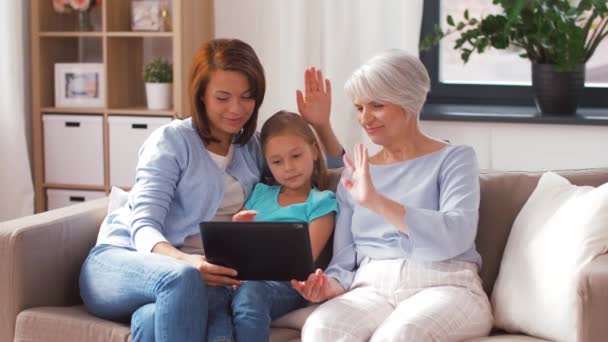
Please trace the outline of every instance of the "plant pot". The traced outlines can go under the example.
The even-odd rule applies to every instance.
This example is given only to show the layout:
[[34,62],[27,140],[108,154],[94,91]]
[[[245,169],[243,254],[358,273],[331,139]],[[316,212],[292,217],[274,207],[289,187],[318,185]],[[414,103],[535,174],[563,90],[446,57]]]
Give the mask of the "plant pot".
[[558,71],[555,65],[551,64],[540,64],[532,63],[532,84],[534,91],[536,104],[539,112],[543,115],[575,115],[576,113],[579,101],[584,89],[585,77],[585,64],[579,64],[574,71],[568,72]]
[[148,109],[158,110],[169,109],[172,107],[172,83],[145,83],[146,91],[146,96]]

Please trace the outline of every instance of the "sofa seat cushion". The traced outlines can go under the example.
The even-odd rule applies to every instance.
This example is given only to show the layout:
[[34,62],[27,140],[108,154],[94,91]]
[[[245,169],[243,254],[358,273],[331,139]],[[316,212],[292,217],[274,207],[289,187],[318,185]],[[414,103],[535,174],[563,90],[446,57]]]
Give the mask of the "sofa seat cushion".
[[34,341],[67,341],[110,342],[119,341],[123,342],[130,341],[130,329],[129,325],[117,323],[99,318],[89,314],[83,306],[73,306],[69,307],[41,307],[24,310],[17,316],[15,332],[15,342]]
[[[24,310],[18,315],[16,323],[15,342],[46,341],[53,342],[58,341],[117,342],[131,341],[129,325],[117,323],[99,318],[89,314],[83,306],[72,306],[70,307],[41,307]],[[298,341],[300,334],[299,330],[273,327],[271,331],[270,342]]]
[[466,342],[550,342],[547,340],[528,336],[522,335],[506,334],[504,335],[497,335],[493,336],[483,337],[467,340]]
[[272,327],[270,335],[269,342],[300,342],[300,332],[301,331],[287,328],[276,328]]
[[311,304],[307,306],[290,312],[272,321],[271,327],[284,328],[288,328],[292,329],[301,330],[307,318],[320,304]]
[[[51,342],[58,341],[79,341],[98,342],[131,341],[130,330],[128,325],[116,323],[92,316],[81,306],[73,306],[71,307],[41,307],[25,310],[18,315],[16,325],[15,342],[36,341],[47,341]],[[276,326],[289,326],[297,323],[301,317],[305,319],[316,305],[293,311],[293,316],[286,315],[273,322],[273,327],[271,331],[270,342],[291,342],[299,341],[299,330],[286,328]],[[545,340],[519,335],[500,335],[474,339],[467,342],[547,342]]]

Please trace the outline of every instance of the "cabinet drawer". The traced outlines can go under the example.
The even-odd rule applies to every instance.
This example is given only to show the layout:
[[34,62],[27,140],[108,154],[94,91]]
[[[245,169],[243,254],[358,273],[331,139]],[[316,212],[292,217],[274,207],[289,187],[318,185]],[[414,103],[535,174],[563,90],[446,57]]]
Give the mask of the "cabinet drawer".
[[103,150],[103,128],[101,116],[85,115],[61,115],[43,114],[44,134],[45,182],[50,183],[55,183],[85,185],[104,185]]
[[74,190],[51,189],[47,189],[47,204],[48,210],[50,210],[68,206],[77,204],[94,199],[105,197],[106,195],[104,191],[96,191]]
[[171,122],[172,118],[168,117],[117,116],[110,116],[108,119],[109,128],[110,184],[114,186],[125,187],[132,187],[135,181],[135,171],[138,159],[138,153],[140,148],[148,136],[156,129]]

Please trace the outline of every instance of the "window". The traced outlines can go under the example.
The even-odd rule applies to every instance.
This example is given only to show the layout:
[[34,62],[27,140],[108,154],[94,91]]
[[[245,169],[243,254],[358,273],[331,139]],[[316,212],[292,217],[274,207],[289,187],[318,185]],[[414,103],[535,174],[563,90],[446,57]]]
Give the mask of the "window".
[[[501,50],[492,49],[481,54],[473,54],[466,65],[462,62],[459,51],[453,49],[454,41],[457,37],[457,33],[443,39],[439,45],[431,50],[421,53],[421,58],[427,67],[432,79],[432,91],[429,97],[429,103],[478,104],[507,105],[534,105],[530,87],[531,79],[531,66],[529,60],[519,57],[520,52],[513,49]],[[460,19],[465,9],[469,9],[472,18],[499,12],[502,8],[492,4],[492,0],[425,0],[422,36],[428,34],[437,22],[444,26],[447,14],[452,14],[455,19]],[[608,39],[604,39],[587,65],[586,86],[581,105],[587,107],[608,106]]]

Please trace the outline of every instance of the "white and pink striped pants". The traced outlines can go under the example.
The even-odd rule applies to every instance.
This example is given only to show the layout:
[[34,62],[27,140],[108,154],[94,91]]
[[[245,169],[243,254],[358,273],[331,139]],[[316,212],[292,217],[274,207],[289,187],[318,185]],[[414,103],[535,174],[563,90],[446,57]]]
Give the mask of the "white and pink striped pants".
[[357,271],[350,291],[319,306],[308,318],[302,330],[302,341],[416,341],[460,341],[489,334],[493,323],[492,310],[478,275],[478,268],[475,264],[461,261],[431,262],[416,262],[403,259],[371,260],[366,258]]

